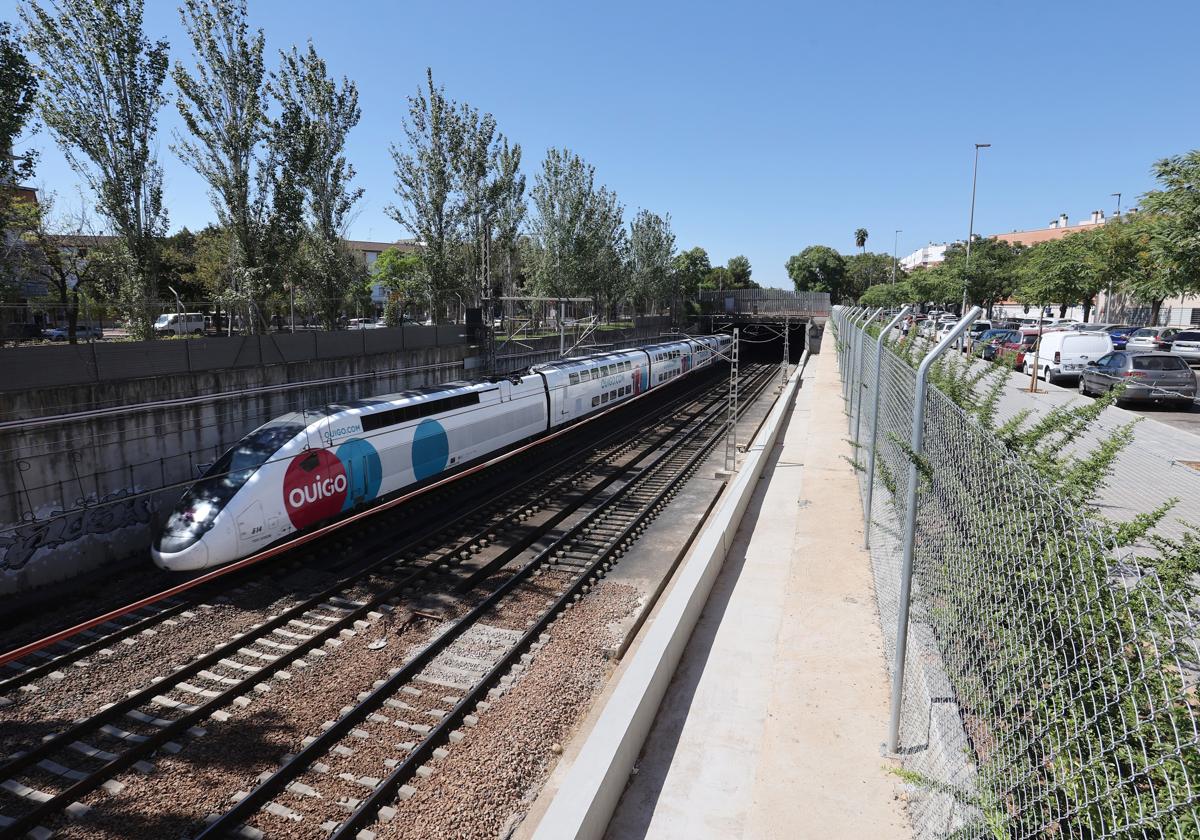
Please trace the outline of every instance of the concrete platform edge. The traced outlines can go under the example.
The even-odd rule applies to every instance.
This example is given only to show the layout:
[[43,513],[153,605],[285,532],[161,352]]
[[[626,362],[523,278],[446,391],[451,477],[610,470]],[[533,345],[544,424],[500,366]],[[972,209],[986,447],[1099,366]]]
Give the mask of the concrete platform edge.
[[662,700],[732,542],[804,374],[807,353],[747,453],[745,462],[684,562],[655,622],[650,627],[533,835],[536,840],[598,840],[602,838],[657,713]]

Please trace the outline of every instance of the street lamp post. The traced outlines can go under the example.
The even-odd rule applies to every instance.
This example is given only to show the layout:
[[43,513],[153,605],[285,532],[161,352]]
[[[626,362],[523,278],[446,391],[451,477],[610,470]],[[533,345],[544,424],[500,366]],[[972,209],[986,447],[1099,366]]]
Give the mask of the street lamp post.
[[894,285],[896,278],[897,261],[898,251],[898,237],[902,230],[895,230],[894,244],[893,263],[891,277],[891,284]]
[[975,158],[973,175],[971,204],[969,226],[969,231],[966,249],[962,311],[965,315],[968,305],[968,285],[970,258],[973,236],[973,221],[975,205],[979,152],[980,148],[989,148],[991,143],[975,143]]

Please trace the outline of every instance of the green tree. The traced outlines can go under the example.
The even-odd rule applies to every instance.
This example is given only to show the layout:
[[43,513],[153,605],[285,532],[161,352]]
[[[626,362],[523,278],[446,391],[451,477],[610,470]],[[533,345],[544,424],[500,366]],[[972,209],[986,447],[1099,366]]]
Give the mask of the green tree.
[[610,317],[628,290],[627,255],[628,241],[623,222],[623,209],[612,190],[596,185],[594,168],[569,150],[549,149],[530,195],[536,212],[531,225],[533,244],[531,253],[534,288],[541,294],[552,297],[579,295],[592,297],[598,309]]
[[273,272],[266,263],[275,255],[268,253],[272,186],[279,175],[266,145],[269,134],[267,111],[269,96],[263,59],[264,37],[262,30],[250,32],[245,0],[185,0],[179,14],[194,46],[196,66],[192,73],[177,61],[171,75],[178,89],[177,108],[191,137],[177,135],[173,150],[206,181],[217,217],[232,239],[231,258],[242,274],[258,278]]
[[421,254],[429,280],[433,306],[439,306],[456,285],[454,262],[464,240],[465,205],[456,189],[455,167],[464,141],[462,128],[454,103],[446,98],[444,89],[434,85],[431,69],[427,69],[425,87],[408,98],[409,112],[404,127],[406,146],[392,145],[391,153],[395,165],[397,204],[387,208],[387,213],[411,232],[421,244]]
[[735,288],[733,284],[727,267],[723,266],[715,266],[706,275],[701,284],[701,289],[712,290],[730,290]]
[[631,289],[634,298],[646,301],[645,311],[650,312],[650,301],[668,301],[675,310],[676,293],[672,268],[675,251],[675,239],[669,213],[664,217],[643,209],[630,223],[629,238],[629,250]]
[[364,267],[344,246],[348,215],[364,190],[350,186],[356,172],[344,155],[346,137],[361,118],[356,84],[343,77],[340,85],[328,76],[326,64],[310,42],[303,54],[295,48],[281,54],[279,71],[272,73],[269,87],[281,110],[274,132],[282,166],[292,170],[289,179],[301,186],[305,196],[307,230],[302,239],[301,260],[297,274],[301,299],[310,310],[317,312],[326,328],[335,328],[348,291],[356,291],[364,284]]
[[1175,236],[1172,226],[1164,214],[1150,213],[1140,213],[1130,226],[1136,255],[1136,270],[1126,279],[1125,290],[1134,301],[1150,305],[1149,323],[1158,324],[1162,304],[1166,298],[1185,293],[1193,284],[1184,273],[1171,243]]
[[854,233],[854,238],[856,247],[860,248],[862,253],[865,255],[865,248],[869,235],[867,229],[859,227]]
[[23,240],[18,236],[6,237],[5,232],[22,226],[18,223],[27,216],[22,205],[26,203],[13,191],[7,187],[33,177],[36,154],[31,151],[19,155],[15,153],[16,144],[33,114],[37,87],[37,77],[8,22],[0,22],[0,280],[15,267],[20,255],[17,245]]
[[832,302],[836,304],[847,298],[846,279],[846,261],[836,250],[827,246],[809,246],[799,253],[789,258],[786,264],[787,273],[798,292],[825,292],[829,294]]
[[870,286],[858,297],[858,304],[872,308],[883,307],[889,309],[901,306],[906,303],[912,302],[915,298],[914,293],[907,280],[897,280],[896,283],[881,283]]
[[[1084,247],[1087,270],[1092,278],[1096,290],[1106,292],[1106,304],[1103,316],[1106,320],[1113,317],[1113,299],[1125,291],[1128,285],[1142,268],[1139,258],[1135,225],[1120,217],[1114,217],[1100,227],[1072,235],[1081,238],[1079,244]],[[1089,316],[1091,300],[1085,302],[1085,321]]]
[[1017,299],[1025,303],[1042,307],[1056,303],[1060,305],[1060,318],[1064,315],[1067,308],[1079,301],[1090,298],[1095,279],[1087,264],[1085,240],[1076,233],[1062,238],[1039,243],[1026,251],[1020,259],[1017,272],[1020,281],[1016,291]]
[[704,248],[697,246],[691,249],[678,253],[673,260],[673,272],[675,276],[675,286],[679,294],[688,299],[694,299],[711,271],[712,267],[707,253]]
[[[865,252],[844,257],[845,267],[843,286],[843,294],[846,300],[858,300],[864,292],[877,284],[890,283],[892,279],[893,261],[891,255]],[[903,272],[897,271],[897,280],[903,280]]]
[[1184,154],[1161,159],[1154,164],[1154,173],[1160,186],[1142,197],[1142,208],[1157,217],[1146,225],[1149,236],[1149,256],[1154,264],[1152,274],[1158,278],[1142,287],[1141,291],[1152,304],[1155,322],[1163,299],[1157,296],[1160,290],[1170,288],[1169,294],[1195,293],[1200,290],[1200,150],[1193,150]]
[[939,266],[948,278],[957,284],[957,293],[944,302],[961,301],[965,286],[969,303],[983,305],[989,312],[994,304],[1011,296],[1018,282],[1017,267],[1018,259],[1023,248],[997,239],[980,237],[972,243],[969,265],[967,261],[965,243],[955,243],[946,249],[944,262]]
[[152,338],[150,300],[156,289],[156,243],[166,227],[167,215],[162,203],[162,171],[155,155],[154,143],[168,59],[167,41],[149,42],[142,30],[144,0],[58,0],[47,10],[30,0],[20,8],[27,30],[27,41],[40,60],[39,71],[43,94],[39,99],[40,116],[71,164],[95,192],[101,213],[109,220],[125,244],[132,272],[122,285],[118,300],[132,335],[137,338]]
[[495,223],[496,241],[502,256],[504,269],[501,293],[512,296],[516,294],[520,246],[520,235],[528,210],[525,194],[527,180],[520,170],[522,151],[520,144],[509,145],[507,138],[501,137],[495,153],[494,166],[496,177]]
[[751,280],[752,271],[750,261],[743,254],[730,258],[726,265],[732,289],[745,289],[758,288],[758,285]]
[[429,297],[429,286],[422,259],[417,253],[403,251],[393,246],[380,254],[374,265],[373,281],[389,292],[389,304],[385,309],[385,319],[390,326],[398,326],[407,307],[415,301],[426,302]]
[[962,293],[961,281],[948,270],[943,263],[926,268],[919,268],[908,274],[906,280],[911,292],[910,301],[942,305],[960,302]]

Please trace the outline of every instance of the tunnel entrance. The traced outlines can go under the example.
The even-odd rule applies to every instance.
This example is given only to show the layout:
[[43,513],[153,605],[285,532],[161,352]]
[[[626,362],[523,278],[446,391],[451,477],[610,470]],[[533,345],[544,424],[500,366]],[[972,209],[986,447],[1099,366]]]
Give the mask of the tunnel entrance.
[[784,349],[784,330],[788,333],[788,347],[789,363],[796,364],[804,351],[809,324],[808,320],[761,317],[753,320],[744,319],[713,318],[712,331],[731,333],[734,327],[738,328],[740,337],[739,357],[743,363],[778,363],[782,361]]

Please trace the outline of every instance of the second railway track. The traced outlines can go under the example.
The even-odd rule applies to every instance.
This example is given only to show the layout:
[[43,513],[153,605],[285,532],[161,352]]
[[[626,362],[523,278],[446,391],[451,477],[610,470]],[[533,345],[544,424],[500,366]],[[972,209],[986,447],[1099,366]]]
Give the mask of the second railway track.
[[[541,483],[537,493],[467,511],[452,542],[436,529],[399,545],[367,573],[338,582],[248,628],[240,637],[196,656],[140,689],[10,755],[0,767],[0,834],[48,833],[72,818],[88,819],[89,793],[109,798],[106,808],[119,804],[124,786],[116,778],[131,768],[149,773],[152,757],[184,750],[189,738],[203,738],[210,719],[220,724],[252,697],[286,689],[291,672],[331,656],[349,639],[385,625],[414,650],[403,665],[378,678],[278,769],[263,773],[262,781],[204,831],[207,837],[242,831],[241,824],[273,815],[290,823],[305,822],[307,832],[335,832],[341,837],[373,820],[411,776],[444,746],[510,666],[518,663],[559,611],[580,598],[654,515],[715,442],[723,413],[720,396],[679,397],[690,406],[685,420],[658,422],[643,446],[613,441],[605,458],[580,462],[552,477],[532,474],[526,483]],[[282,790],[316,788],[296,779],[321,767],[320,757],[352,751],[343,739],[361,740],[367,728],[381,724],[381,711],[402,710],[387,725],[412,733],[411,750],[390,758],[392,772],[354,779],[360,797],[344,794],[340,813],[305,821],[304,808],[273,801]],[[483,662],[466,682],[449,684],[428,709],[396,698],[422,696],[414,685],[449,660]],[[522,619],[532,599],[553,602],[535,618]],[[748,372],[746,380],[763,386],[772,379],[767,369]],[[463,657],[463,646],[479,655]]]

